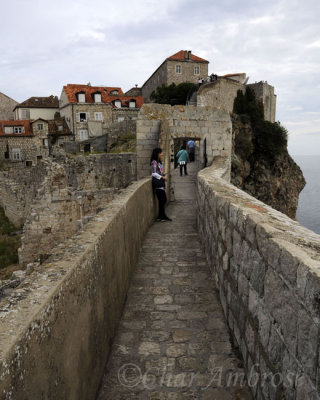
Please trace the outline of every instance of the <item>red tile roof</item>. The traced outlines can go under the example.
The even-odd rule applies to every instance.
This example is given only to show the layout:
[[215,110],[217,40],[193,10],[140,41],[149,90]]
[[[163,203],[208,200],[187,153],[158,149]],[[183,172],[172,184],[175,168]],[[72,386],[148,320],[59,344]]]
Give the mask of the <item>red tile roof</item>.
[[[33,136],[33,133],[31,127],[30,120],[14,120],[16,121],[10,120],[0,120],[0,136],[4,136],[8,137],[15,136]],[[5,133],[4,131],[4,127],[6,126],[10,126],[8,127],[15,126],[23,126],[25,131],[24,133]]]
[[[143,96],[125,96],[121,88],[117,87],[104,87],[92,86],[76,84],[67,84],[63,88],[67,96],[69,103],[78,103],[77,97],[77,93],[85,93],[85,103],[94,103],[94,99],[93,95],[98,92],[101,94],[101,99],[102,103],[111,103],[116,100],[120,100],[122,105],[122,106],[126,107],[131,99],[136,101],[137,108],[141,108],[144,102]],[[111,94],[113,90],[118,90],[118,95]]]
[[[189,53],[187,52],[189,51],[181,50],[180,51],[173,55],[167,58],[167,60],[183,61],[186,60],[185,53],[185,52]],[[191,53],[191,57],[190,57],[192,61],[204,62],[208,63],[210,62],[206,60],[197,56]]]

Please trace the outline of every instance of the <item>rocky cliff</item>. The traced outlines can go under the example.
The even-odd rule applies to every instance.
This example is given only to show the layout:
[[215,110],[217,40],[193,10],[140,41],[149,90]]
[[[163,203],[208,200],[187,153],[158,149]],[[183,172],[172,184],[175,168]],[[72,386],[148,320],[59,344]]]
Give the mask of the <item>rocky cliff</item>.
[[287,149],[283,148],[277,156],[273,158],[267,157],[260,149],[259,153],[256,148],[255,137],[255,133],[249,120],[245,121],[235,114],[233,116],[233,138],[232,169],[231,182],[236,186],[276,209],[295,219],[298,204],[299,194],[306,184],[301,170],[288,153]]

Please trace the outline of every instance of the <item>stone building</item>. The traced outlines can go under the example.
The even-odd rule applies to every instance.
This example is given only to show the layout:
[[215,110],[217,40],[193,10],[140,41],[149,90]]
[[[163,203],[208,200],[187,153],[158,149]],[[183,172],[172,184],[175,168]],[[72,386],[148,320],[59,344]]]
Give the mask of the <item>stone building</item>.
[[207,78],[208,74],[208,67],[209,61],[208,61],[195,55],[190,51],[182,50],[177,53],[167,58],[147,80],[142,87],[142,93],[146,102],[150,102],[150,94],[159,86],[164,85],[168,85],[172,83],[179,84],[185,82],[197,83],[200,78]]
[[271,122],[275,122],[276,118],[276,100],[277,96],[274,93],[274,87],[270,85],[265,81],[260,81],[262,82],[257,82],[253,84],[248,84],[247,86],[253,89],[254,93],[255,91],[256,98],[262,102],[264,110],[264,115],[265,119]]
[[73,133],[76,141],[83,141],[92,138],[98,137],[108,133],[108,127],[114,123],[121,122],[127,120],[135,120],[144,101],[142,96],[126,96],[119,87],[106,87],[86,85],[69,84],[63,87],[60,100],[60,115],[65,118],[70,129]]
[[48,157],[53,147],[62,145],[64,142],[73,140],[73,137],[64,118],[57,117],[53,120],[46,120],[39,118],[33,121],[27,120],[11,121],[13,120],[0,120],[0,162],[3,161],[18,163],[23,163],[27,166],[36,165],[38,161],[44,157]]
[[40,118],[47,120],[54,120],[55,113],[59,111],[59,101],[57,96],[52,95],[48,97],[32,97],[17,105],[14,109],[14,120],[24,120],[28,119],[33,120]]
[[48,148],[50,153],[51,147],[55,146],[59,146],[66,142],[72,141],[74,140],[73,135],[70,130],[66,122],[65,118],[56,116],[54,120],[45,120],[40,118],[31,122],[32,131],[35,137],[38,141],[38,146]]
[[246,84],[248,79],[245,74],[241,73],[242,74],[230,74],[218,77],[214,82],[206,83],[200,87],[196,95],[198,106],[211,106],[219,109],[223,109],[231,113],[233,112],[233,108],[234,100],[237,95],[238,90],[245,92],[247,86],[253,89],[256,95],[257,100],[263,103],[265,119],[271,122],[275,122],[276,116],[276,96],[274,93],[274,87],[265,82],[261,82],[250,84]]
[[18,103],[14,100],[6,95],[0,92],[0,120],[10,120],[14,119],[14,115],[13,110]]
[[7,161],[18,163],[23,163],[27,166],[35,165],[39,159],[48,155],[48,146],[43,145],[40,137],[39,137],[33,133],[30,120],[21,120],[17,121],[7,120],[0,120],[0,162]]

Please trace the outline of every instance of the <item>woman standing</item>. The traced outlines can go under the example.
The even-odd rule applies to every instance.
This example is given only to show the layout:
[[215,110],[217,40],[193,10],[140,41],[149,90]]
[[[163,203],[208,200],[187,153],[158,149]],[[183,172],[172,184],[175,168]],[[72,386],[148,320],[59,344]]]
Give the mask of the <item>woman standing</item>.
[[151,167],[152,183],[153,189],[158,199],[159,209],[159,213],[156,221],[172,221],[165,213],[165,206],[167,199],[165,188],[165,182],[167,179],[163,173],[163,167],[161,163],[163,155],[161,148],[155,148],[152,153],[151,158]]

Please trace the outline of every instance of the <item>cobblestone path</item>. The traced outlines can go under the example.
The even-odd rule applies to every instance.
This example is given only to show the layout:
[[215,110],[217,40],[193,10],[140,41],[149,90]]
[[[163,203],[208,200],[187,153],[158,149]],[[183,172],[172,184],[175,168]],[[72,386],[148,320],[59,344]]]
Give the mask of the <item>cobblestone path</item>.
[[151,399],[155,400],[202,399],[212,400],[251,399],[250,392],[243,379],[244,373],[239,359],[233,350],[220,303],[214,289],[207,263],[201,248],[196,228],[195,209],[195,166],[191,163],[188,176],[180,177],[177,169],[174,174],[176,201],[166,209],[173,222],[155,222],[147,233],[132,280],[123,314],[114,343],[97,400],[106,400]]

